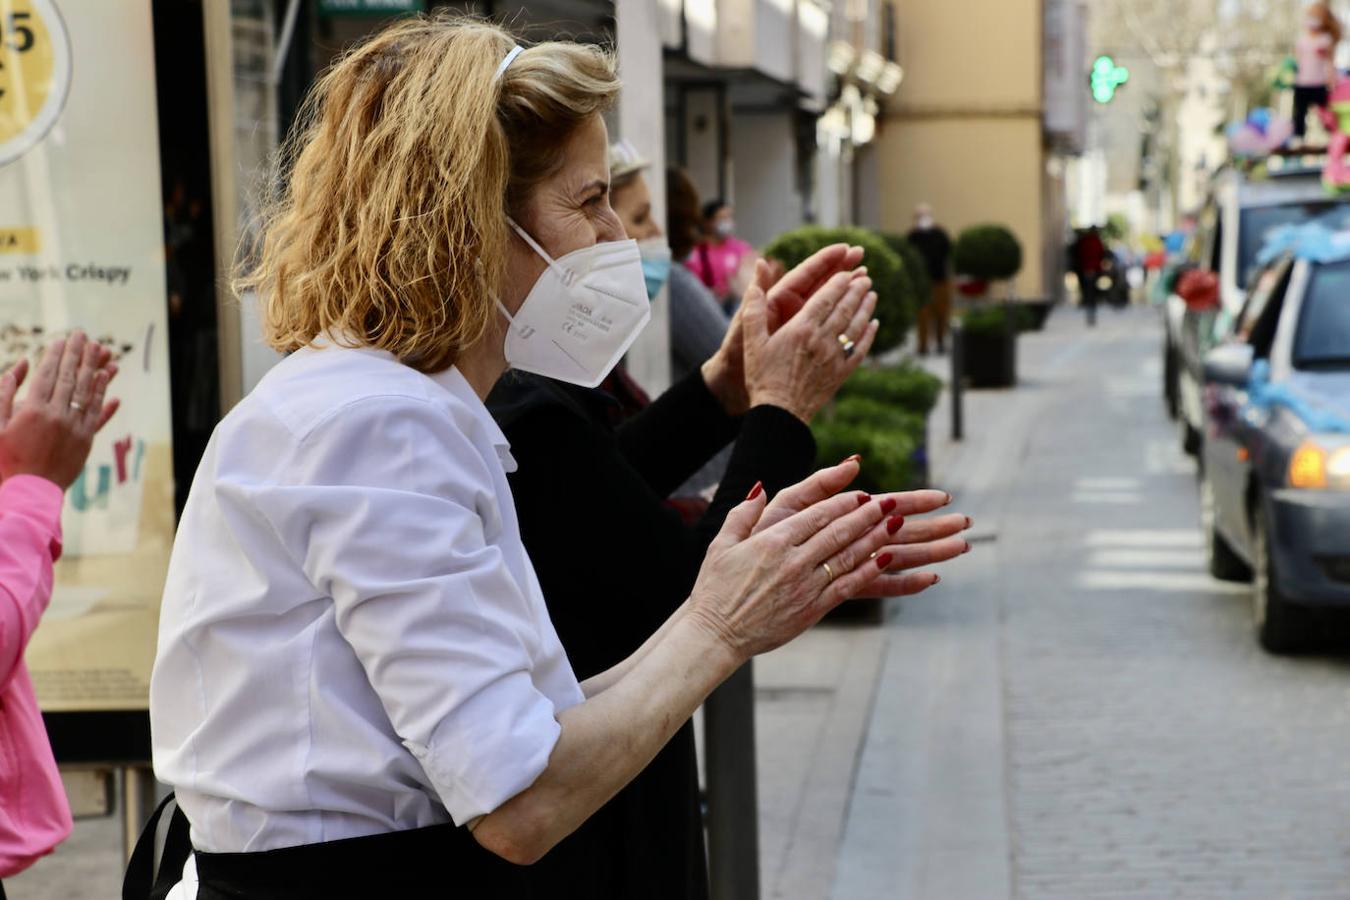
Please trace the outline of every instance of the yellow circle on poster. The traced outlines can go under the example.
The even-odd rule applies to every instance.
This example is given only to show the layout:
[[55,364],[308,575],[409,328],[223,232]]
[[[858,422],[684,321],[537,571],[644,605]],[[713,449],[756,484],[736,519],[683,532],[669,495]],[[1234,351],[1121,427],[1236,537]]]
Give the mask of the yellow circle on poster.
[[43,138],[58,116],[70,87],[70,56],[68,34],[53,0],[0,0],[0,166],[16,159]]

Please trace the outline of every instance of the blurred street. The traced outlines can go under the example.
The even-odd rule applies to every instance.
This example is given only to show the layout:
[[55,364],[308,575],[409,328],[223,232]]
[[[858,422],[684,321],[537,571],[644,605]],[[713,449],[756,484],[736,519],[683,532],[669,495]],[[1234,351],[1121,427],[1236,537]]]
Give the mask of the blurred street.
[[[834,898],[1336,897],[1350,892],[1350,765],[1342,749],[1350,742],[1349,660],[1332,656],[1274,659],[1252,640],[1247,588],[1214,581],[1205,573],[1193,463],[1182,455],[1159,397],[1157,313],[1143,308],[1105,316],[1090,335],[1073,309],[1059,309],[1044,333],[1023,336],[1018,390],[967,393],[967,441],[947,446],[945,399],[930,421],[938,483],[976,518],[975,553],[943,572],[944,583],[930,595],[906,601],[887,625],[880,672],[832,881]],[[785,848],[765,837],[765,897],[825,897],[802,881],[803,855],[836,856],[809,839],[815,830],[797,823],[798,840]],[[761,697],[761,795],[772,794],[776,757],[790,752],[764,745],[777,706]],[[861,658],[868,659],[871,635],[863,629],[855,637]],[[761,664],[761,689],[771,690],[772,656]],[[806,807],[797,817],[830,820],[820,808]],[[810,643],[779,651],[803,656]]]

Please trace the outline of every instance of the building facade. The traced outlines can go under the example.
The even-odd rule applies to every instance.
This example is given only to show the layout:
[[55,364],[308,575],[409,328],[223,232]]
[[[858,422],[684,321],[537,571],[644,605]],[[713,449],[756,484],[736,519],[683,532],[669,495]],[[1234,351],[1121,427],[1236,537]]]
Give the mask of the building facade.
[[[890,231],[907,231],[916,203],[931,203],[939,223],[953,233],[972,224],[989,222],[1007,225],[1023,244],[1025,263],[1013,287],[1021,296],[1054,296],[1058,285],[1068,218],[1063,160],[1082,149],[1062,137],[1080,129],[1076,121],[1066,127],[1055,119],[1063,110],[1047,105],[1047,85],[1059,85],[1059,80],[1047,80],[1047,25],[1058,46],[1064,39],[1059,29],[1081,33],[1082,4],[1069,4],[1069,23],[1046,15],[1052,4],[1041,0],[970,0],[960,3],[934,3],[927,0],[894,0],[898,25],[897,43],[906,74],[900,90],[885,105],[879,122],[872,173],[875,188],[865,192],[861,221]],[[1079,38],[1073,40],[1062,63],[1064,73],[1080,72],[1084,94],[1087,74]],[[1057,93],[1048,98],[1077,107],[1075,94],[1061,100]]]

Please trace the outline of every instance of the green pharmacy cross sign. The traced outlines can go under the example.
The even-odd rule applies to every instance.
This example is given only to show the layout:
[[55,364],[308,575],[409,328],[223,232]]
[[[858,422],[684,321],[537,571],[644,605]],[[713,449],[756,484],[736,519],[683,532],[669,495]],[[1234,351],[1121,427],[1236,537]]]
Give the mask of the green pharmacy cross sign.
[[1129,72],[1126,67],[1117,65],[1114,59],[1108,55],[1101,55],[1094,61],[1089,79],[1089,83],[1094,100],[1101,105],[1111,102],[1118,88],[1124,85],[1129,80]]

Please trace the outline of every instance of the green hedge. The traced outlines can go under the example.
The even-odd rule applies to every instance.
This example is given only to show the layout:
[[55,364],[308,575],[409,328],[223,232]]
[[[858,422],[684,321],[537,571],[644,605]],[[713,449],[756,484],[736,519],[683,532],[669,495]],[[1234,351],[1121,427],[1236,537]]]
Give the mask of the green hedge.
[[1022,248],[1013,233],[1003,225],[988,224],[969,227],[959,234],[953,250],[953,264],[957,273],[978,279],[993,280],[1004,280],[1012,278],[1020,271],[1022,264]]
[[927,415],[936,403],[943,384],[939,378],[912,364],[904,364],[899,366],[881,367],[862,366],[845,382],[840,391],[841,396],[858,396],[867,397],[907,411]]
[[876,316],[881,324],[872,349],[873,353],[882,353],[902,344],[916,314],[913,283],[904,276],[902,259],[876,233],[860,228],[827,228],[819,226],[806,226],[782,234],[762,250],[765,256],[779,260],[790,269],[824,247],[837,243],[846,243],[863,247],[865,253],[863,264],[867,266],[878,296]]
[[918,368],[905,363],[896,367],[861,368],[843,385],[835,401],[822,411],[813,425],[820,465],[832,465],[855,452],[863,456],[862,471],[854,487],[870,492],[901,490],[924,486],[927,476],[926,443],[926,420],[941,390],[941,380]]
[[1006,332],[1007,307],[1011,305],[1011,312],[1014,317],[1013,328],[1015,333],[1030,328],[1034,322],[1034,313],[1021,304],[992,303],[973,307],[960,315],[962,327],[967,333],[977,334],[1002,333]]

